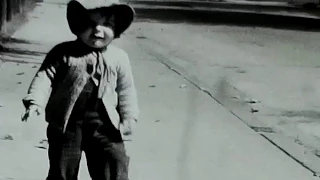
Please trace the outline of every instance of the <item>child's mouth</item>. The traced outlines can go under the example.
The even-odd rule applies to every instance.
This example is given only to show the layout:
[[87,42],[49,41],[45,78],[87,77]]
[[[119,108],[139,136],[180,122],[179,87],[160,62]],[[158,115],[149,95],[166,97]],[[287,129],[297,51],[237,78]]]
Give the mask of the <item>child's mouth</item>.
[[104,37],[102,36],[93,35],[92,37],[95,39],[104,39]]
[[103,39],[104,37],[104,33],[100,32],[96,32],[98,33],[94,33],[90,36],[92,36],[92,38],[97,39]]

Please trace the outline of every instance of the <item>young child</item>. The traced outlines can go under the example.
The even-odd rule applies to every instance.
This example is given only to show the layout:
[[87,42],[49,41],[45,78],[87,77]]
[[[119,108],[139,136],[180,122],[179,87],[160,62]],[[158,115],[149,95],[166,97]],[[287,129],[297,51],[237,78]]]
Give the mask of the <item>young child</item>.
[[82,151],[85,152],[89,172],[92,180],[128,180],[128,167],[129,159],[125,147],[125,141],[131,141],[134,126],[137,122],[139,112],[135,87],[128,55],[122,50],[110,45],[112,40],[119,37],[131,24],[135,14],[133,9],[126,5],[107,2],[103,0],[89,0],[82,2],[73,0],[68,3],[67,10],[67,19],[71,30],[78,38],[74,41],[61,43],[53,48],[47,55],[43,63],[32,81],[27,95],[23,100],[26,110],[21,121],[27,121],[35,112],[39,115],[44,108],[47,122],[48,122],[47,135],[49,146],[48,153],[50,166],[47,180],[76,180],[77,178]]

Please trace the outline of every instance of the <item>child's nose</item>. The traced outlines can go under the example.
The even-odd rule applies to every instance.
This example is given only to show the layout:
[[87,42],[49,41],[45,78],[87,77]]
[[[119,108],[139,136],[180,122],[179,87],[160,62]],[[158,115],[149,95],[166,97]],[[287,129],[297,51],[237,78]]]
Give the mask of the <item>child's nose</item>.
[[104,33],[103,32],[103,31],[100,25],[97,25],[94,32],[95,36],[100,37],[102,38]]
[[97,25],[95,28],[96,32],[98,32],[102,31],[102,26],[101,25]]

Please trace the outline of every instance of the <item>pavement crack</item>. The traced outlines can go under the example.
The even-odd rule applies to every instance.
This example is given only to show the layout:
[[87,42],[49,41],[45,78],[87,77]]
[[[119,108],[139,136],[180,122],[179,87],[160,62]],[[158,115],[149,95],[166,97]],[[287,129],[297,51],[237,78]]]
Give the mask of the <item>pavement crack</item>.
[[295,161],[302,166],[308,170],[314,175],[312,176],[319,177],[320,177],[320,174],[316,172],[310,168],[304,163],[293,156],[288,152],[284,149],[275,143],[273,141],[263,134],[259,134],[272,144],[284,153],[293,160]]

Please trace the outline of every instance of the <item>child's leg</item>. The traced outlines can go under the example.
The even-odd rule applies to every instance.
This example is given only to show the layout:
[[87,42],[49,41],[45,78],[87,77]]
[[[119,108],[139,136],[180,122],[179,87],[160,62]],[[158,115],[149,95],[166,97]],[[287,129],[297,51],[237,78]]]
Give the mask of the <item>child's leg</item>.
[[87,128],[86,131],[91,133],[83,133],[86,137],[84,150],[86,155],[88,165],[88,169],[92,180],[128,180],[128,172],[129,158],[126,154],[124,144],[121,138],[120,132],[116,129],[114,127],[111,123],[107,122],[102,122],[99,120],[95,123],[91,123],[91,125],[86,125]]
[[94,150],[87,150],[86,153],[87,163],[89,172],[92,179],[93,180],[128,180],[128,158],[124,152],[122,152],[123,147],[123,144],[114,143],[110,143],[109,146],[111,147],[106,148],[102,151],[98,152]]
[[77,180],[78,173],[82,150],[81,149],[82,134],[80,126],[74,125],[74,127],[68,128],[66,133],[64,134],[60,131],[49,125],[47,130],[47,134],[49,146],[48,152],[49,160],[49,171],[48,175],[47,180]]

